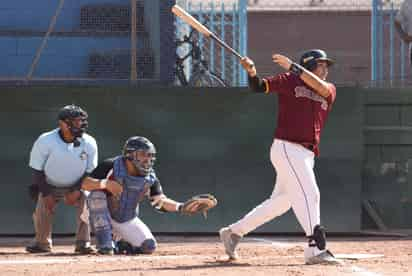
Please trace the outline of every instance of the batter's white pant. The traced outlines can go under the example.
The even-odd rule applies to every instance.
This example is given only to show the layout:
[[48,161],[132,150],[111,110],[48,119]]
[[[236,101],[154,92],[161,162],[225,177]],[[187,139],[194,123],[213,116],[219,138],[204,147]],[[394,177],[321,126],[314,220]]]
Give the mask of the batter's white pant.
[[271,147],[270,154],[271,161],[276,170],[277,176],[274,190],[270,198],[266,200],[252,210],[239,221],[229,226],[233,233],[243,236],[265,223],[283,214],[292,208],[300,224],[304,230],[307,236],[312,235],[314,226],[320,224],[320,195],[313,170],[314,166],[314,153],[301,145],[278,139],[275,139]]
[[112,228],[114,239],[117,241],[121,239],[126,241],[135,247],[140,247],[145,240],[151,239],[155,242],[155,239],[149,228],[137,217],[133,219],[122,223],[116,222],[115,220],[111,219]]

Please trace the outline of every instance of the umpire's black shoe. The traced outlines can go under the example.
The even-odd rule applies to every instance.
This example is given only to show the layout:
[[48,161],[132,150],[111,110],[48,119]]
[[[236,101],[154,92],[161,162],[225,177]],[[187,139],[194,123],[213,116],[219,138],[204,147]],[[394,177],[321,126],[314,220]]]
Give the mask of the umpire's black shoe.
[[75,249],[75,253],[82,255],[95,254],[96,252],[96,250],[90,246],[76,246]]
[[49,247],[42,247],[35,243],[35,244],[30,245],[25,248],[26,252],[33,253],[49,253],[51,252],[51,248]]
[[114,255],[114,251],[113,248],[101,248],[99,249],[98,249],[97,253],[100,255]]

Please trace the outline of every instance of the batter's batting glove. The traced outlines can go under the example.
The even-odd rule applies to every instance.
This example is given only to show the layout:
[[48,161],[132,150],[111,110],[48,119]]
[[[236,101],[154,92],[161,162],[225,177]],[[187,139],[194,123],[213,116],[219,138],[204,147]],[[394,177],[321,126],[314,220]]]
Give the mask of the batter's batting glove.
[[240,62],[243,68],[248,72],[249,76],[253,77],[256,76],[257,72],[256,73],[256,68],[254,63],[251,59],[247,57],[243,57]]
[[182,204],[179,209],[180,212],[185,215],[192,215],[200,213],[202,213],[205,218],[207,218],[207,213],[209,210],[217,205],[217,199],[211,194],[200,194],[192,197]]

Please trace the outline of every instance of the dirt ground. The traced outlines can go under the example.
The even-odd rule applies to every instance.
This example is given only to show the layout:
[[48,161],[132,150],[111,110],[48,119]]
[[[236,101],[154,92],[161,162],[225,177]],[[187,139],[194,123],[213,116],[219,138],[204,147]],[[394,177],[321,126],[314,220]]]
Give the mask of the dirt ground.
[[213,276],[232,275],[240,276],[253,275],[265,275],[278,276],[289,275],[293,276],[308,275],[312,276],[362,275],[368,276],[385,275],[397,276],[404,275],[412,275],[412,238],[353,237],[345,238],[329,238],[328,246],[335,255],[343,258],[343,265],[304,265],[303,254],[304,239],[296,237],[262,236],[247,236],[239,246],[239,253],[242,259],[232,262],[228,262],[217,236],[199,237],[165,236],[158,236],[159,248],[153,255],[126,256],[124,255],[106,256],[91,255],[81,256],[73,254],[73,238],[59,238],[54,240],[53,253],[31,254],[24,252],[24,246],[31,240],[27,238],[0,238],[0,276],[17,275],[62,275],[66,276],[79,275],[166,275],[170,276],[209,275]]

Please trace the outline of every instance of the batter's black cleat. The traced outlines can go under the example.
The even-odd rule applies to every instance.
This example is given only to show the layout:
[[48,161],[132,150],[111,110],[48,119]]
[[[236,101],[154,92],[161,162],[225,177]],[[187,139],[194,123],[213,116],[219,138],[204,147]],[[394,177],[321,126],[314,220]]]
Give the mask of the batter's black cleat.
[[49,253],[51,252],[51,248],[46,246],[41,246],[36,243],[31,245],[30,245],[25,248],[26,252],[31,253]]

